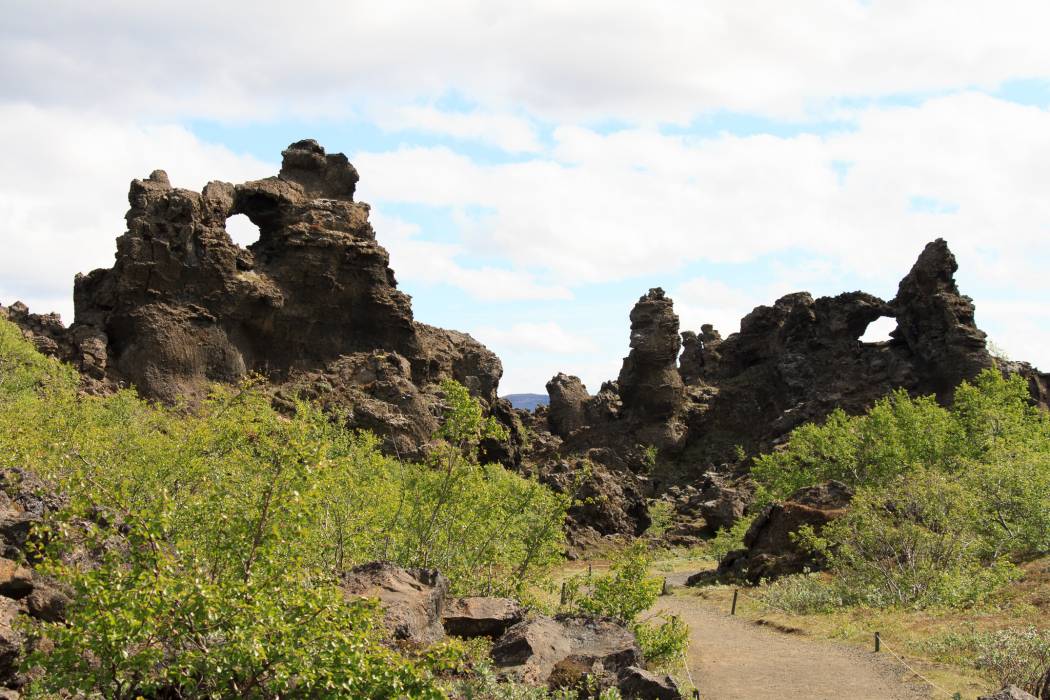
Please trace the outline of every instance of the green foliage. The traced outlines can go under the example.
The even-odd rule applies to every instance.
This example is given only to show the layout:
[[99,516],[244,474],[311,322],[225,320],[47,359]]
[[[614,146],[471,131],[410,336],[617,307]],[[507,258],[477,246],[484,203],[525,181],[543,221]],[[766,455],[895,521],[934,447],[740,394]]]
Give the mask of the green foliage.
[[763,601],[774,609],[801,615],[830,612],[842,606],[855,602],[837,579],[826,580],[815,574],[798,574],[779,578],[768,585],[761,593]]
[[582,575],[571,578],[566,584],[565,608],[572,613],[611,618],[631,628],[638,640],[647,664],[661,667],[675,664],[683,658],[688,642],[688,629],[676,615],[667,616],[659,626],[638,618],[642,613],[652,607],[661,593],[662,583],[660,579],[648,575],[650,560],[644,542],[637,541],[625,549],[612,561],[610,572],[605,575]]
[[[128,390],[106,398],[78,397],[76,373],[37,355],[10,324],[0,321],[0,467],[27,467],[69,497],[69,507],[49,524],[44,567],[77,592],[67,625],[43,625],[37,632],[52,640],[55,652],[32,657],[49,672],[35,692],[45,695],[60,684],[109,697],[131,697],[176,688],[195,697],[439,697],[430,672],[378,645],[372,609],[343,601],[336,585],[342,572],[363,560],[388,559],[406,566],[438,566],[461,592],[508,593],[523,590],[559,558],[567,496],[556,495],[533,480],[476,461],[477,443],[500,432],[460,385],[444,385],[447,413],[432,461],[426,464],[403,463],[380,454],[374,436],[349,432],[312,405],[300,402],[292,416],[279,415],[259,387],[218,388],[193,411],[152,406]],[[106,554],[92,567],[87,552]]]
[[649,537],[653,539],[659,539],[666,531],[673,521],[674,509],[671,503],[663,500],[655,500],[648,503],[647,512],[650,520],[650,524],[645,533]]
[[648,666],[658,668],[674,668],[683,662],[684,654],[688,646],[689,628],[678,616],[668,615],[659,625],[650,621],[632,626]]
[[29,656],[25,665],[48,671],[31,687],[29,697],[49,697],[74,689],[114,699],[167,695],[192,698],[368,697],[383,698],[413,697],[438,698],[443,696],[421,671],[380,644],[374,607],[364,603],[347,603],[336,586],[321,581],[310,583],[261,556],[259,562],[275,570],[243,579],[213,579],[205,564],[189,553],[167,548],[154,540],[155,534],[134,526],[126,550],[112,553],[95,569],[53,564],[48,570],[71,586],[74,596],[66,625],[56,624],[35,630],[50,642]]
[[729,552],[745,547],[743,541],[746,533],[754,519],[754,516],[746,516],[739,519],[729,528],[720,528],[713,539],[707,542],[706,553],[720,563]]
[[1006,629],[978,636],[977,643],[979,654],[976,665],[990,674],[1001,684],[1015,684],[1037,697],[1045,697],[1050,691],[1050,630],[1030,626],[1025,628]]
[[[835,479],[856,488],[856,496],[846,516],[826,527],[819,538],[803,532],[800,542],[826,557],[838,579],[823,597],[876,605],[966,605],[978,602],[1017,573],[1004,557],[1030,556],[1050,551],[1050,416],[1030,405],[1026,380],[1018,376],[1004,377],[999,370],[986,370],[971,383],[962,383],[956,390],[952,407],[944,409],[931,397],[909,398],[903,390],[892,393],[863,416],[850,417],[838,410],[821,425],[806,425],[793,432],[787,449],[756,458],[753,473],[762,499],[784,498],[800,487]],[[821,583],[806,583],[810,590]]]
[[10,322],[0,321],[0,399],[5,401],[17,399],[28,390],[40,387],[54,386],[68,388],[76,385],[76,371],[40,354],[23,338],[19,328]]

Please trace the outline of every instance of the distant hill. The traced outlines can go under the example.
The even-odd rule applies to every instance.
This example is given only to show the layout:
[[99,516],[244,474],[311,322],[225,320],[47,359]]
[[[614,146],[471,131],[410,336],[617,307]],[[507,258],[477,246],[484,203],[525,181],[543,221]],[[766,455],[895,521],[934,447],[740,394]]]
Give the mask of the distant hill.
[[534,410],[538,406],[547,405],[549,400],[548,395],[546,394],[521,393],[519,394],[509,394],[501,397],[511,402],[512,406],[517,409],[522,409],[530,411]]

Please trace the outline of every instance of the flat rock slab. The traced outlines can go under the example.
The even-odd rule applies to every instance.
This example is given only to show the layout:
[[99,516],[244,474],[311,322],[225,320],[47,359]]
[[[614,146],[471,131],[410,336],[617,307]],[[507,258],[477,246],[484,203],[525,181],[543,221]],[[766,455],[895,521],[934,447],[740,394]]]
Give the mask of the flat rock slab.
[[462,638],[472,638],[483,637],[496,638],[503,634],[508,628],[522,621],[525,612],[517,602],[508,598],[475,596],[471,597],[452,598],[446,604],[442,614],[442,622],[447,633]]

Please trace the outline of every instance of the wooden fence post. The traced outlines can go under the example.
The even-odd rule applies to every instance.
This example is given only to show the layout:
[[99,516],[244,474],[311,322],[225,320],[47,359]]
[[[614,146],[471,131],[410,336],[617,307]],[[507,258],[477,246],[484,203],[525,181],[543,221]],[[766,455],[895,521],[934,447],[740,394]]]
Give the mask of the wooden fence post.
[[731,611],[731,615],[735,615],[737,605],[738,593],[738,589],[734,589],[732,601]]
[[881,648],[881,637],[879,632],[875,632],[874,636],[875,650],[876,653],[880,652]]

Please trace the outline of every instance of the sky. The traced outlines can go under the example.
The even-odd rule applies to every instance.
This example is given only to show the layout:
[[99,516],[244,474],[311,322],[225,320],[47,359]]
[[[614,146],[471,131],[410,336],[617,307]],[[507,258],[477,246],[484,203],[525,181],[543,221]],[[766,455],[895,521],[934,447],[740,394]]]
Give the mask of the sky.
[[[662,286],[674,300],[684,331],[710,322],[726,336],[752,308],[799,289],[826,296],[860,288],[889,300],[927,241],[943,236],[959,260],[958,284],[976,303],[978,324],[1007,356],[1050,368],[1050,43],[1050,2],[1027,1],[889,0],[523,1],[248,1],[153,3],[107,0],[0,0],[0,304],[22,299],[35,312],[57,311],[70,323],[74,274],[112,265],[131,179],[165,168],[175,186],[200,190],[208,180],[244,181],[276,174],[282,148],[305,137],[349,156],[361,175],[356,199],[372,204],[371,220],[403,290],[412,296],[416,320],[469,332],[498,353],[505,367],[501,393],[538,392],[559,371],[579,375],[592,392],[616,374],[629,346],[629,310],[650,287]],[[228,228],[237,242],[251,243],[251,227],[233,219]],[[875,322],[867,338],[885,338],[887,322]]]

